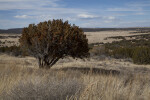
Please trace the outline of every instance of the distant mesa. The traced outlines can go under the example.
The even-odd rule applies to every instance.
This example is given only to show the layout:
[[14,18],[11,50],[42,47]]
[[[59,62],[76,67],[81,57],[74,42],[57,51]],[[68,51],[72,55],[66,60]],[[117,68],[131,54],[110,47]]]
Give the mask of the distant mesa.
[[9,34],[14,33],[18,34],[22,33],[22,29],[24,28],[13,28],[15,29],[10,29],[4,30],[6,29],[0,29],[0,34],[5,33],[11,33]]

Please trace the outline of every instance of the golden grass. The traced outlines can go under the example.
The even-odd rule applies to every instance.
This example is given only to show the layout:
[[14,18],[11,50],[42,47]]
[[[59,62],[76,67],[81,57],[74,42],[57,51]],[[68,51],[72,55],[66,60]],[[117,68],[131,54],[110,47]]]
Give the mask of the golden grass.
[[14,64],[0,65],[0,99],[5,100],[10,100],[8,99],[15,100],[37,100],[35,99],[41,100],[45,99],[54,100],[76,100],[74,99],[81,100],[149,100],[150,98],[150,81],[149,74],[124,73],[116,74],[116,75],[109,73],[105,74],[105,73],[101,74],[92,72],[92,70],[91,69],[89,73],[83,73],[83,70],[79,69],[77,70],[73,69],[65,70],[58,69],[58,70],[54,69],[48,70],[31,68],[27,67],[19,67],[15,65],[15,62]]
[[147,77],[139,76],[139,75],[131,77],[129,76],[121,76],[123,77],[115,76],[115,77],[110,75],[108,76],[91,76],[90,75],[91,79],[89,79],[85,77],[85,83],[87,83],[87,87],[81,96],[80,100],[149,100],[150,98],[150,84],[148,75]]
[[0,66],[0,100],[41,100],[45,99],[58,100],[63,100],[69,98],[79,98],[79,93],[81,89],[83,84],[81,82],[80,84],[80,79],[75,75],[71,76],[70,74],[68,77],[68,75],[61,71],[56,71],[46,70],[21,67],[17,67],[14,65],[10,66]]

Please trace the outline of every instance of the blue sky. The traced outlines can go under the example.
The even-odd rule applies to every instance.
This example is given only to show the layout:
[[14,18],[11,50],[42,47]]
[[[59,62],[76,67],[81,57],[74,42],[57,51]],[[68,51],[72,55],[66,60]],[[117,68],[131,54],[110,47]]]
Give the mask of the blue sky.
[[16,28],[20,28],[28,26],[28,24],[34,23],[36,24],[42,21],[45,21],[53,19],[59,19],[68,20],[70,24],[75,24],[81,27],[101,28],[114,27],[150,27],[150,0],[0,0],[0,29]]

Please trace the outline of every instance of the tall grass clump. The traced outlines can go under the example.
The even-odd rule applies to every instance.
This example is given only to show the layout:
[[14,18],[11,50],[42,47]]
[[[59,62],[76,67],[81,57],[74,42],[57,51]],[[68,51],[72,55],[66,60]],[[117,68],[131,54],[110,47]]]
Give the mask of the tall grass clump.
[[[3,100],[59,100],[74,99],[78,99],[80,95],[80,93],[84,86],[79,78],[74,75],[68,75],[63,72],[59,71],[49,71],[37,69],[27,68],[18,68],[16,67],[12,68],[8,68],[9,67],[5,68],[2,68],[2,73],[0,76],[0,99]],[[7,69],[9,70],[7,72],[6,68]]]
[[99,76],[94,76],[84,77],[84,82],[87,83],[86,87],[82,93],[80,97],[80,100],[149,100],[150,96],[150,80],[148,76],[136,75],[133,76],[128,74],[129,75],[125,74],[127,75],[119,76],[113,76],[111,75],[107,76],[103,75]]

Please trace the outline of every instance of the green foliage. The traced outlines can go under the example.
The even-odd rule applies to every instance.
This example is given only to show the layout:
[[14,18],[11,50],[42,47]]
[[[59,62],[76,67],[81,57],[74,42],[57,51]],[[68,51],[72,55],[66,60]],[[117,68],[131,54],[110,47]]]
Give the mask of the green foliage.
[[22,55],[22,52],[19,46],[14,46],[16,45],[12,46],[8,47],[9,46],[4,47],[0,47],[0,53],[5,53],[10,54],[14,56],[17,56]]
[[111,56],[118,59],[121,58],[131,58],[132,59],[134,63],[139,64],[150,64],[150,48],[148,47],[136,47],[128,48],[126,47],[122,48],[124,47],[120,47],[116,49],[114,49],[110,52],[108,52],[110,56]]
[[141,64],[150,64],[150,48],[148,47],[136,47],[134,51],[133,56],[132,58],[134,63]]
[[144,38],[140,39],[139,40],[137,39],[127,40],[115,41],[111,43],[106,43],[105,46],[108,50],[109,49],[113,50],[117,48],[123,47],[124,48],[130,48],[134,47],[145,46],[150,47],[150,40],[149,39],[145,39]]
[[132,58],[133,52],[134,51],[133,48],[124,48],[120,47],[120,48],[115,49],[109,54],[112,55],[114,56],[112,57],[119,58]]
[[69,24],[68,21],[63,22],[62,20],[54,20],[52,21],[48,20],[50,21],[41,22],[38,24],[37,25],[31,24],[27,27],[23,29],[22,35],[19,41],[20,41],[20,45],[22,49],[27,51],[30,55],[36,57],[39,61],[39,67],[42,68],[49,68],[53,66],[60,58],[63,58],[67,56],[70,56],[74,58],[83,58],[88,56],[89,55],[88,50],[89,52],[88,41],[86,37],[86,36],[82,30],[82,29],[77,26]]
[[[148,37],[145,36],[150,36],[149,34],[147,35],[140,35],[141,39],[137,40],[139,39],[126,40],[118,41],[110,43],[108,43],[104,44],[106,48],[107,51],[109,51],[108,54],[113,57],[116,58],[130,58],[132,59],[134,63],[139,64],[150,64],[150,40],[146,38]],[[138,36],[139,38],[139,35]]]

